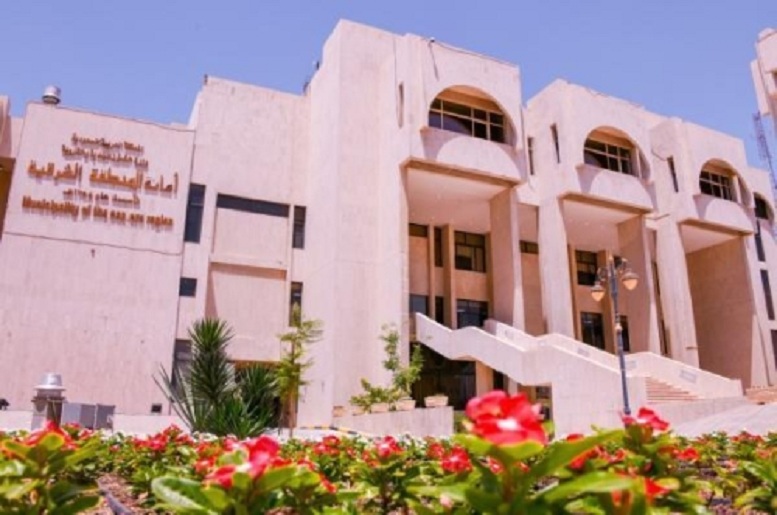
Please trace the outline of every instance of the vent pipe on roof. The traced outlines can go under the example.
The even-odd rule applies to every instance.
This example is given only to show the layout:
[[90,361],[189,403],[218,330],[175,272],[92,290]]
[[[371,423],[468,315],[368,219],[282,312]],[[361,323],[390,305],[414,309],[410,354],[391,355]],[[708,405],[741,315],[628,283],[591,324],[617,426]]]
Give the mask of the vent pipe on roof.
[[61,100],[60,96],[61,92],[60,88],[56,86],[51,85],[46,87],[43,93],[42,99],[43,103],[51,105],[55,105],[59,104]]

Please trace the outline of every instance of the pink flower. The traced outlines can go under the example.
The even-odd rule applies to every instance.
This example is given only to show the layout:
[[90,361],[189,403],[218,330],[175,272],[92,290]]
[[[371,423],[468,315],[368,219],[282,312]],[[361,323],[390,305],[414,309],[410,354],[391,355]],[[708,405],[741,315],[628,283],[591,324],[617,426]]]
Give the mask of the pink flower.
[[510,397],[504,391],[493,391],[483,396],[471,399],[467,404],[466,413],[473,423],[472,432],[478,436],[499,445],[520,443],[529,439],[543,444],[547,444],[547,437],[542,427],[537,407],[531,405],[524,394],[520,394]]
[[375,449],[380,460],[384,460],[394,455],[402,453],[402,448],[398,444],[394,438],[390,436],[386,436],[381,440],[376,443]]
[[663,431],[669,428],[669,423],[660,418],[655,412],[647,408],[641,407],[636,418],[629,415],[623,415],[622,420],[626,426],[635,425],[635,424],[645,426],[657,431]]
[[468,454],[465,449],[457,446],[452,449],[449,453],[442,458],[441,463],[442,469],[447,472],[452,473],[470,472],[472,469],[472,465]]

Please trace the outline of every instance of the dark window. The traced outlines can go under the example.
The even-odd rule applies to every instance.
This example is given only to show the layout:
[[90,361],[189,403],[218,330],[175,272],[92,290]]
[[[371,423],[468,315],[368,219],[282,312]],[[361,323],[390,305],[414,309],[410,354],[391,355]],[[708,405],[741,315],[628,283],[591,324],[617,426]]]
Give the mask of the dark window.
[[173,362],[171,374],[171,380],[173,388],[176,388],[188,377],[191,364],[193,358],[192,353],[191,342],[187,340],[178,339],[180,340],[175,340],[173,356]]
[[435,296],[435,321],[443,326],[445,323],[445,308],[444,297],[439,296]]
[[584,160],[586,164],[621,173],[632,175],[631,153],[631,149],[590,139],[585,141],[584,152]]
[[434,254],[435,252],[434,261],[435,267],[443,267],[443,256],[442,233],[442,229],[439,227],[434,227]]
[[199,243],[201,235],[205,193],[205,185],[191,183],[187,201],[187,208],[184,235],[184,241],[188,242]]
[[293,248],[304,249],[305,243],[306,208],[303,206],[295,206],[294,209],[293,232]]
[[762,238],[761,232],[760,223],[756,223],[756,231],[754,236],[755,240],[756,247],[758,260],[765,263],[765,253]]
[[772,295],[769,278],[768,271],[764,270],[760,270],[761,278],[764,294],[767,312],[769,320],[774,320],[775,316]]
[[289,325],[294,325],[293,313],[294,315],[294,305],[298,305],[300,309],[302,308],[303,282],[292,282],[291,285],[289,305]]
[[488,303],[483,301],[478,301],[462,299],[457,299],[457,327],[460,328],[471,326],[482,327],[488,316]]
[[677,177],[674,160],[673,157],[669,157],[667,161],[671,176],[673,184],[674,190],[675,192],[679,192],[678,178]]
[[485,251],[486,239],[484,235],[456,231],[455,234],[455,265],[457,270],[466,270],[478,272],[486,272],[486,258]]
[[630,348],[629,329],[628,320],[627,316],[621,315],[620,314],[621,334],[623,342],[623,350],[626,352],[630,352]]
[[426,225],[414,224],[410,223],[409,226],[409,236],[428,238],[428,228]]
[[410,296],[409,309],[410,313],[420,313],[425,315],[429,315],[428,304],[428,296],[411,294]]
[[775,367],[777,367],[777,330],[771,330],[771,336],[773,351],[774,359],[775,363]]
[[493,369],[492,374],[492,378],[493,382],[492,389],[495,390],[502,390],[502,391],[506,390],[506,382],[504,374]]
[[487,140],[504,143],[506,134],[504,117],[501,113],[477,108],[437,98],[432,104],[429,114],[429,126],[468,135]]
[[575,251],[577,267],[577,285],[593,286],[596,283],[598,266],[597,265],[597,256],[595,252],[579,251]]
[[195,297],[197,288],[197,278],[181,277],[179,284],[179,296],[186,297]]
[[218,194],[217,199],[217,207],[251,213],[288,218],[289,214],[289,206],[285,204],[247,198],[224,194]]
[[555,124],[551,126],[551,133],[553,141],[556,160],[558,164],[561,162],[560,158],[559,137],[557,127]]
[[711,195],[722,199],[734,201],[731,177],[724,175],[707,171],[701,171],[699,183],[701,192],[704,194]]
[[534,140],[532,137],[528,137],[527,140],[528,165],[530,175],[534,175],[535,171],[534,162]]
[[760,197],[756,196],[755,199],[755,213],[756,217],[760,219],[769,220],[769,209],[768,205],[764,199]]
[[539,248],[537,243],[528,241],[520,240],[520,250],[522,253],[533,254],[539,254]]
[[599,313],[580,312],[581,321],[582,341],[587,344],[603,350],[605,347],[603,319],[602,315]]

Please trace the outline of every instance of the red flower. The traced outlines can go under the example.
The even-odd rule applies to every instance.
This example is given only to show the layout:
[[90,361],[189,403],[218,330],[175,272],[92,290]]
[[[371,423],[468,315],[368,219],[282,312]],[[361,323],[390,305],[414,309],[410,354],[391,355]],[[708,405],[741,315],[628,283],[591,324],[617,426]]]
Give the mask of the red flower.
[[376,443],[375,449],[380,460],[384,460],[394,455],[402,453],[402,448],[398,444],[394,438],[390,436],[386,436],[381,440]]
[[645,492],[648,502],[651,503],[654,498],[665,494],[670,491],[670,490],[661,486],[657,483],[651,480],[650,478],[644,477],[644,484]]
[[545,445],[547,441],[547,437],[542,427],[537,408],[531,405],[524,394],[519,394],[510,398],[504,391],[493,391],[481,397],[472,398],[467,404],[466,413],[474,425],[472,431],[476,435],[499,445],[519,443],[528,440],[533,440]]
[[437,442],[433,442],[428,446],[427,451],[427,457],[438,460],[443,458],[445,455],[445,449],[441,443]]
[[244,445],[248,453],[248,461],[251,467],[250,475],[254,478],[263,474],[268,467],[272,464],[278,453],[280,448],[278,443],[273,439],[267,436],[260,436],[258,438],[246,441]]
[[442,469],[447,472],[452,473],[470,472],[472,469],[472,465],[468,454],[463,448],[456,446],[448,454],[444,456],[441,462]]
[[63,449],[67,450],[74,449],[75,445],[70,435],[50,420],[46,420],[43,427],[31,433],[27,437],[22,443],[27,446],[32,447],[36,446],[43,438],[50,434],[55,434],[61,436],[64,441]]
[[635,424],[652,428],[654,430],[663,431],[669,428],[669,423],[660,418],[654,411],[643,407],[640,409],[636,418],[629,415],[623,415],[622,420],[627,427]]
[[321,484],[329,493],[336,493],[337,491],[337,487],[333,484],[325,477],[321,474],[319,474],[320,478]]
[[228,489],[232,487],[233,483],[233,476],[237,469],[236,465],[230,464],[219,467],[206,477],[206,481],[218,484],[223,488]]
[[673,454],[675,458],[676,458],[682,461],[697,461],[700,457],[698,452],[694,447],[689,447],[681,451],[675,450]]
[[504,469],[503,465],[498,461],[489,456],[488,458],[487,456],[487,464],[491,472],[495,474],[500,474]]

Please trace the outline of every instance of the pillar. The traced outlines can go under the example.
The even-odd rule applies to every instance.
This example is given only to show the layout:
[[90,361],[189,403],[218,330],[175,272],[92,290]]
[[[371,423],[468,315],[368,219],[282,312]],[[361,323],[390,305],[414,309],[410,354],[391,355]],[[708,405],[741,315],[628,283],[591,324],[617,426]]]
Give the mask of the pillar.
[[490,271],[489,278],[491,282],[492,298],[492,317],[498,321],[521,329],[525,328],[521,268],[520,239],[518,205],[514,188],[509,188],[492,198],[490,202],[490,223],[491,227],[490,236]]
[[548,333],[557,333],[575,338],[573,305],[566,231],[561,204],[562,200],[554,197],[543,201],[539,208],[538,219],[538,241],[540,252],[540,263],[543,309]]

